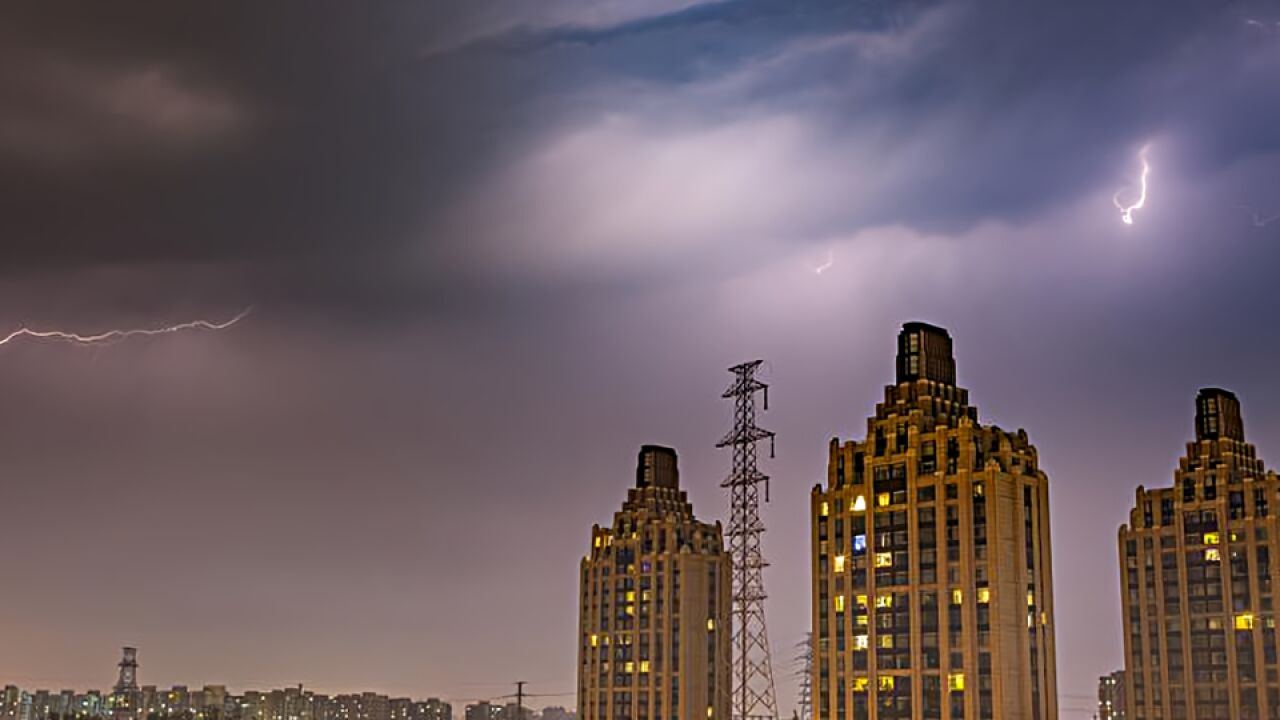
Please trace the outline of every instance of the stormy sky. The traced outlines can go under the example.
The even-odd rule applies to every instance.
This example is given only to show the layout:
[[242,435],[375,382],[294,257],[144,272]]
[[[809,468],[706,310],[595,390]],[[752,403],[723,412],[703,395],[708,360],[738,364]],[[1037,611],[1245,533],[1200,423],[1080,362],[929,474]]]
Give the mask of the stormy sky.
[[[607,522],[626,494],[639,444],[673,444],[698,515],[725,517],[727,456],[713,447],[729,424],[726,366],[765,357],[772,404],[761,423],[779,433],[767,542],[770,626],[783,713],[796,697],[790,661],[809,624],[807,492],[823,475],[829,437],[858,437],[892,373],[895,331],[909,319],[940,323],[955,337],[959,377],[987,422],[1027,429],[1051,478],[1059,676],[1065,718],[1088,717],[1097,676],[1122,666],[1115,536],[1138,486],[1167,484],[1191,430],[1195,390],[1209,384],[1236,390],[1261,457],[1280,462],[1280,291],[1280,93],[1280,4],[1203,0],[950,0],[489,0],[357,3],[7,3],[0,15],[0,326],[96,331],[252,313],[234,328],[87,348],[27,340],[0,346],[0,681],[32,687],[109,687],[120,645],[139,645],[142,682],[379,691],[462,702],[511,692],[511,680],[527,679],[539,705],[574,703],[577,566],[593,522]],[[1144,145],[1150,168],[1146,204],[1124,225],[1112,198],[1136,199]]]

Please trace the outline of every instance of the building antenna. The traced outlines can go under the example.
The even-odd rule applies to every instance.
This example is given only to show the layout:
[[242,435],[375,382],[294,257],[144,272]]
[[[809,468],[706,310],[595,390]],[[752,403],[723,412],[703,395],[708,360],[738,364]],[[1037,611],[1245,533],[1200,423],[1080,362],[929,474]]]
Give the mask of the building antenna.
[[756,426],[756,392],[763,393],[764,409],[768,408],[768,386],[754,377],[764,360],[755,360],[729,368],[735,379],[721,397],[734,399],[734,427],[718,444],[717,448],[732,447],[732,472],[722,485],[731,491],[730,553],[732,557],[733,596],[733,688],[732,715],[735,720],[777,720],[776,695],[765,616],[763,570],[767,566],[761,550],[761,537],[765,529],[760,514],[760,484],[764,485],[765,503],[769,495],[768,477],[757,468],[757,443],[765,439],[770,441],[770,457],[773,457],[774,433]]

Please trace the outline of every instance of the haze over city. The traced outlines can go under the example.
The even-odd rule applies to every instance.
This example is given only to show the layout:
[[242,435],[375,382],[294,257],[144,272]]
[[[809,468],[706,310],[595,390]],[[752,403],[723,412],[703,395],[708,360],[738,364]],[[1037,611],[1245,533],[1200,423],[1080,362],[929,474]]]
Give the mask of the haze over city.
[[[1091,717],[1099,677],[1125,666],[1117,537],[1139,487],[1171,487],[1203,386],[1234,391],[1259,458],[1280,463],[1279,297],[1280,240],[1280,7],[1274,3],[1149,0],[1050,3],[794,0],[478,0],[434,3],[46,3],[0,7],[0,337],[30,329],[0,344],[0,549],[0,686],[110,689],[122,646],[137,646],[146,683],[378,692],[465,702],[509,694],[517,679],[556,706],[576,703],[580,561],[634,486],[638,448],[657,443],[679,452],[680,482],[700,520],[728,522],[730,453],[714,446],[732,426],[726,367],[761,357],[771,405],[759,421],[777,434],[764,541],[769,624],[781,716],[796,707],[795,647],[811,629],[810,489],[826,480],[829,440],[860,440],[895,371],[898,330],[912,320],[938,324],[953,338],[957,376],[982,422],[1027,432],[1050,483],[1059,717]],[[179,327],[180,332],[94,338],[104,333]]]

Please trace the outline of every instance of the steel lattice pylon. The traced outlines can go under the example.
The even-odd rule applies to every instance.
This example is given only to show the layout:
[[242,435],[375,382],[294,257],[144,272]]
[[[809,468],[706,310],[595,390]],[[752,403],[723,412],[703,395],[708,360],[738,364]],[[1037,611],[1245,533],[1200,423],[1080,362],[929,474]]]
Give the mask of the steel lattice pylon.
[[799,687],[798,708],[795,714],[796,720],[812,720],[812,667],[813,657],[812,634],[808,633],[805,640],[795,645],[799,653],[793,660],[796,666],[795,675],[798,681]]
[[763,570],[766,566],[761,549],[761,536],[765,529],[759,513],[760,485],[764,485],[766,503],[768,499],[768,477],[757,468],[757,443],[768,438],[772,457],[774,433],[756,426],[755,394],[763,391],[765,411],[768,406],[767,385],[756,379],[755,375],[763,361],[755,360],[728,369],[736,378],[722,397],[735,399],[734,427],[716,446],[732,447],[733,471],[721,485],[731,489],[731,520],[729,531],[733,581],[733,684],[732,713],[736,720],[777,720],[776,696],[765,616]]

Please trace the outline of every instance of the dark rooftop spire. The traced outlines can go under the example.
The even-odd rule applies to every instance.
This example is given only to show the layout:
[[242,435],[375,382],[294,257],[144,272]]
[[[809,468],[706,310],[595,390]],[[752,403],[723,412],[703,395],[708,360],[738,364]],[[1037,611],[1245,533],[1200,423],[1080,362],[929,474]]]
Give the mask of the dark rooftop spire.
[[949,333],[943,328],[921,322],[909,322],[904,325],[898,337],[897,383],[910,382],[921,379],[931,380],[949,385],[956,385],[956,374],[952,343]]
[[636,484],[637,488],[658,487],[676,489],[679,484],[679,475],[676,452],[673,448],[656,445],[643,445],[639,453],[636,474]]
[[1198,393],[1196,401],[1196,417],[1195,424],[1197,440],[1211,440],[1221,438],[1228,438],[1244,442],[1244,432],[1240,404],[1236,396],[1230,391],[1219,388],[1201,388]]

